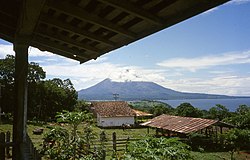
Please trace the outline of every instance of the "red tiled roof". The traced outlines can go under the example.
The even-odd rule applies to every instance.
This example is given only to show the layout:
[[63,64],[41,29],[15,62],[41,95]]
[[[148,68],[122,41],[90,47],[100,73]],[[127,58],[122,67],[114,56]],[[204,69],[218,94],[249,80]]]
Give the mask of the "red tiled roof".
[[187,134],[188,133],[194,132],[207,127],[216,123],[219,122],[218,120],[206,119],[199,118],[185,117],[176,116],[168,115],[163,114],[150,120],[150,121],[143,123],[140,125],[153,127],[158,128],[160,128],[176,132],[183,133]]
[[127,102],[121,101],[106,101],[104,102],[92,102],[91,107],[92,110],[101,117],[113,117],[130,116],[135,116],[135,115],[134,111],[130,108]]

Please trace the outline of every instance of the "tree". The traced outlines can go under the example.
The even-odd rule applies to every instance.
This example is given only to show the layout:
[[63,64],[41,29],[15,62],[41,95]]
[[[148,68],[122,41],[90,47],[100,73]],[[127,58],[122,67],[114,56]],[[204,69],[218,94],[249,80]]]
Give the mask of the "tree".
[[225,119],[224,119],[225,121],[234,125],[238,127],[238,128],[245,129],[250,129],[250,107],[249,107],[246,105],[240,105],[237,109],[234,115],[233,113],[232,116]]
[[[5,59],[0,59],[0,83],[6,86],[2,88],[2,109],[4,112],[11,113],[13,112],[14,102],[14,87],[15,61],[15,57],[12,55],[7,55]],[[37,100],[39,100],[35,98],[37,92],[35,92],[36,88],[36,83],[37,83],[44,79],[46,75],[42,68],[36,63],[32,62],[28,64],[28,73],[27,77],[28,83],[28,92],[31,93],[31,97],[28,97],[28,100],[32,100],[33,102]],[[28,108],[31,109],[34,105],[34,103],[29,103],[28,101]]]
[[78,100],[77,103],[74,108],[75,111],[79,111],[80,113],[80,111],[89,112],[90,108],[90,104],[83,100]]
[[42,82],[40,90],[40,104],[38,104],[42,107],[39,119],[47,120],[51,118],[55,117],[56,113],[58,112],[62,112],[63,110],[67,110],[72,111],[77,102],[77,93],[69,79],[62,81],[61,79],[55,78],[57,79],[47,80],[43,82]]
[[175,112],[176,110],[176,115],[179,116],[189,117],[193,117],[197,118],[198,117],[202,117],[202,111],[197,108],[193,107],[190,103],[184,103],[180,104],[180,105],[176,107]]
[[241,105],[236,109],[236,113],[240,115],[244,115],[248,113],[249,111],[250,113],[250,107],[246,105]]
[[150,108],[149,112],[155,116],[158,116],[162,114],[173,114],[174,110],[174,108],[170,107],[172,106],[160,104],[155,106],[154,106],[151,108]]
[[244,148],[245,149],[249,149],[250,147],[250,130],[244,130],[236,129],[232,129],[225,133],[220,136],[221,140],[224,142],[224,146],[231,152],[231,159],[233,160],[234,158],[234,153],[239,150]]
[[[45,80],[46,74],[44,70],[36,63],[30,62],[28,66],[28,74],[27,78],[28,84],[28,99],[27,110],[28,118],[32,119],[35,117],[39,119],[45,120],[49,118],[49,117],[53,118],[56,114],[56,113],[65,109],[69,110],[73,110],[74,107],[77,102],[77,93],[73,86],[73,85],[69,79],[63,80],[57,78],[50,80]],[[11,55],[7,55],[5,59],[0,59],[0,83],[6,87],[2,87],[2,97],[1,101],[2,111],[8,113],[12,113],[14,110],[14,87],[15,57]]]
[[230,113],[228,109],[224,106],[219,104],[216,104],[216,106],[209,109],[208,114],[209,112],[209,118],[214,119],[222,120],[226,118],[230,117]]

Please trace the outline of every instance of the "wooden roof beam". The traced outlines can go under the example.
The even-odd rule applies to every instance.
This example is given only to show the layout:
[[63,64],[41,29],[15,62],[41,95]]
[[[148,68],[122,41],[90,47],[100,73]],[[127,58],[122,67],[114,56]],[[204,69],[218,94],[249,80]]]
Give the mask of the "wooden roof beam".
[[164,20],[159,17],[148,12],[142,8],[138,9],[138,6],[136,6],[129,1],[119,0],[99,0],[97,1],[101,1],[101,2],[122,10],[138,17],[145,20],[150,21],[150,22],[160,26],[164,24]]
[[80,54],[79,51],[76,51],[67,47],[62,46],[54,42],[46,40],[40,37],[36,36],[34,39],[33,43],[32,41],[32,46],[39,48],[41,50],[46,50],[53,53],[58,54],[62,56],[76,60],[81,62],[85,62],[88,58]]
[[100,36],[96,36],[96,35],[92,33],[73,26],[65,22],[63,22],[55,18],[42,15],[41,14],[40,21],[43,23],[54,26],[55,27],[59,28],[63,30],[65,30],[69,32],[72,32],[79,35],[98,42],[103,43],[110,46],[114,46],[117,45],[113,42],[107,39],[103,38]]
[[31,40],[33,32],[38,22],[39,17],[42,9],[45,3],[45,0],[35,0],[37,1],[31,0],[22,0],[22,5],[21,5],[19,17],[16,32],[15,39],[20,42],[21,40],[22,42],[20,43],[24,43],[28,44]]
[[59,34],[60,33],[56,34],[48,31],[44,31],[41,29],[39,29],[37,33],[36,31],[36,34],[42,36],[42,37],[46,37],[62,42],[76,47],[79,48],[86,50],[92,53],[98,54],[102,52],[98,49],[89,45],[88,45],[78,42],[77,41],[64,36]]
[[7,41],[12,42],[14,41],[14,34],[15,30],[11,30],[11,29],[1,25],[0,23],[0,37]]
[[47,4],[49,8],[52,8],[59,11],[71,16],[75,17],[83,21],[87,21],[88,22],[99,26],[106,29],[122,35],[124,36],[132,39],[137,38],[137,35],[134,33],[121,27],[116,24],[113,23],[98,16],[90,13],[86,11],[82,8],[61,2],[60,3],[56,3],[59,2],[54,0],[49,0]]

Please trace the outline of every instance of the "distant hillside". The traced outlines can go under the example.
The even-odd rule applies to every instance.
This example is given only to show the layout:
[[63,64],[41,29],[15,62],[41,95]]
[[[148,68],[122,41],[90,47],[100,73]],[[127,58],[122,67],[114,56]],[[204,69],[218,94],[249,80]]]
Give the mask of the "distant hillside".
[[109,79],[106,79],[101,82],[89,88],[78,91],[78,97],[79,99],[90,100],[114,100],[113,95],[114,94],[119,94],[119,100],[146,100],[144,99],[151,100],[159,100],[180,99],[205,99],[234,98],[234,97],[222,95],[203,94],[197,93],[187,93],[175,91],[167,88],[165,88],[153,82],[139,82],[135,81],[123,82],[114,82]]

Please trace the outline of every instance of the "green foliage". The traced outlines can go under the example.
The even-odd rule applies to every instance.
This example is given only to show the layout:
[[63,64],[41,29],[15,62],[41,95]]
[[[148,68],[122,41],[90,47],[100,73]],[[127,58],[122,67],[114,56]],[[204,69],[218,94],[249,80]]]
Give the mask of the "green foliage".
[[232,129],[227,132],[221,135],[220,136],[221,141],[223,141],[223,143],[224,147],[230,151],[231,151],[231,159],[234,159],[234,155],[235,151],[239,151],[239,150],[244,148],[245,149],[250,149],[250,130],[249,130]]
[[[31,62],[28,66],[28,74],[27,78],[28,84],[28,108],[27,112],[28,114],[28,119],[32,119],[45,120],[49,119],[49,117],[54,118],[56,112],[60,112],[64,109],[73,110],[73,108],[77,102],[77,93],[74,88],[73,85],[69,79],[63,80],[57,78],[50,80],[45,80],[46,74],[41,67],[37,63]],[[2,88],[2,97],[1,101],[2,111],[6,113],[12,113],[14,109],[14,85],[15,61],[15,57],[11,55],[7,55],[5,59],[0,59],[0,84],[5,85]]]
[[237,109],[235,113],[236,114],[232,114],[231,117],[229,117],[223,120],[234,125],[238,127],[238,128],[245,129],[250,129],[250,107],[249,107],[246,105],[240,105]]
[[209,109],[208,114],[209,114],[208,118],[222,120],[231,116],[230,112],[229,111],[225,106],[218,104],[216,106]]
[[191,158],[189,150],[188,151],[189,146],[181,142],[176,138],[172,138],[168,139],[163,137],[159,138],[150,137],[146,137],[146,138],[135,142],[131,142],[128,146],[127,152],[125,156],[125,159],[138,160],[146,160],[144,159],[151,160],[180,160],[193,159]]
[[[49,132],[45,134],[42,152],[43,154],[47,155],[48,158],[53,159],[64,160],[73,159],[92,159],[95,157],[94,156],[90,154],[90,145],[91,141],[94,137],[93,132],[89,123],[91,121],[92,117],[90,114],[86,114],[82,112],[71,112],[65,111],[61,113],[60,113],[56,116],[59,123],[63,123],[63,122],[69,125],[70,129],[68,130],[61,127],[52,128]],[[84,124],[83,131],[78,130],[78,126],[80,125]]]
[[173,114],[174,110],[174,108],[173,108],[168,104],[162,102],[156,101],[151,101],[143,100],[145,101],[141,101],[131,102],[129,103],[131,107],[132,108],[143,111],[148,112],[154,115],[155,116],[157,116],[163,114]]
[[174,113],[174,109],[171,107],[161,104],[160,105],[152,106],[154,107],[150,109],[149,112],[155,116],[158,116],[162,114],[173,114]]
[[189,140],[188,143],[191,147],[193,151],[197,151],[204,152],[206,149],[206,151],[211,150],[216,150],[218,146],[214,144],[212,137],[208,137],[204,134],[199,134],[201,133],[193,132],[195,133],[191,133],[187,135]]
[[234,128],[236,129],[232,129],[225,133],[221,135],[222,140],[224,141],[225,147],[231,150],[234,149],[239,149],[243,147],[248,147],[250,150],[249,146],[250,148],[250,130],[245,130]]
[[176,107],[176,110],[175,108],[176,115],[180,116],[189,117],[202,117],[202,111],[197,108],[193,107],[190,103],[184,103],[180,104],[180,105]]
[[82,111],[89,112],[90,106],[90,104],[83,100],[78,100],[74,108],[75,111]]
[[236,109],[236,113],[240,115],[244,115],[250,112],[250,107],[246,105],[241,105]]

